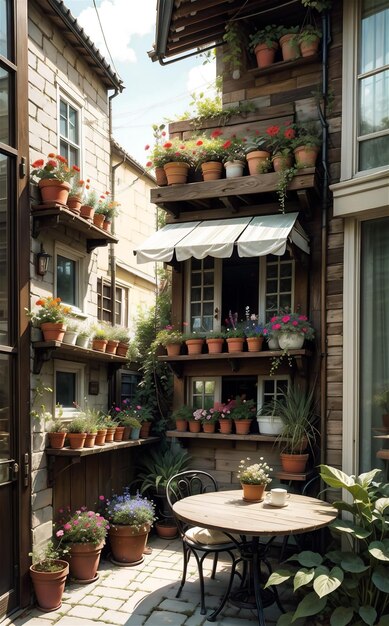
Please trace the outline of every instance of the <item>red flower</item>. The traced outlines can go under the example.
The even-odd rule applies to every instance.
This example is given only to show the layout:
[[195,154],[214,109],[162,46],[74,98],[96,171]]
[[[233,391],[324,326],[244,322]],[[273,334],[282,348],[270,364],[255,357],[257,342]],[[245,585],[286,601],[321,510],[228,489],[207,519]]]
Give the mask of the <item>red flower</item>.
[[32,163],[32,167],[34,168],[38,168],[43,167],[44,163],[44,160],[42,159],[38,159]]
[[48,166],[55,168],[57,165],[56,161],[52,160],[48,160],[47,165]]
[[223,134],[221,130],[220,129],[216,129],[210,134],[211,138],[216,138],[222,135]]
[[270,126],[266,131],[266,133],[270,136],[275,136],[279,133],[280,127],[278,126]]
[[148,144],[146,144],[144,149],[147,150],[151,149],[150,148],[150,145]]
[[49,153],[48,156],[50,158],[54,158],[56,157],[55,153]]
[[166,135],[166,131],[163,131],[161,134],[162,137],[165,137]]
[[153,165],[152,161],[148,161],[146,164],[146,167],[151,167]]
[[284,135],[285,138],[290,140],[295,138],[295,133],[294,129],[290,128],[289,128],[285,130]]
[[227,140],[223,145],[222,147],[226,149],[230,147],[232,142],[229,140]]
[[75,166],[74,164],[72,169],[77,172],[80,172],[80,168],[76,165]]
[[60,155],[57,155],[56,158],[59,162],[66,164],[67,164],[67,159],[64,157]]
[[163,148],[167,149],[172,147],[172,143],[168,141],[163,145]]
[[272,327],[273,330],[280,330],[281,328],[281,326],[278,322],[276,325],[275,323]]
[[196,145],[200,146],[203,145],[203,141],[199,140],[196,142]]

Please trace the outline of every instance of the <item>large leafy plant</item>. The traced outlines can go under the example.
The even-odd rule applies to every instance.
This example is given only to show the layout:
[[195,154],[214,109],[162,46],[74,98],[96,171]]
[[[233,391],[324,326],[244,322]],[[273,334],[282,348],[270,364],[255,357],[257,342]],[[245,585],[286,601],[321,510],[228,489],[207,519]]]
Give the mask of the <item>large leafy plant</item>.
[[142,494],[146,492],[157,493],[165,493],[166,486],[170,478],[180,472],[186,469],[190,460],[190,455],[179,445],[173,445],[169,446],[165,444],[158,450],[152,450],[142,461],[140,465],[140,471],[137,475],[137,480],[141,481],[140,490]]
[[298,563],[298,567],[283,567],[272,573],[266,585],[278,585],[287,581],[292,581],[294,590],[301,598],[296,610],[282,615],[277,622],[277,626],[285,626],[295,623],[313,624],[312,616],[323,619],[332,626],[345,626],[349,624],[356,626],[370,625],[389,626],[389,485],[373,482],[380,470],[374,469],[359,476],[350,476],[335,468],[322,464],[320,474],[325,483],[333,488],[346,490],[350,496],[346,499],[333,503],[340,513],[345,513],[345,519],[336,519],[330,526],[332,532],[349,545],[344,549],[335,549],[322,554],[309,551],[304,551],[289,558],[289,562]]

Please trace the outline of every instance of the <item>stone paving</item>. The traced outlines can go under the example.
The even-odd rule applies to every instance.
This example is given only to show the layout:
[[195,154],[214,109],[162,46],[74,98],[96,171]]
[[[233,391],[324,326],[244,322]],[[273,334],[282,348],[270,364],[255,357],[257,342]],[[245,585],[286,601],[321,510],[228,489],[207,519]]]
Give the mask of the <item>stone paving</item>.
[[[26,610],[11,619],[3,621],[1,626],[95,626],[101,624],[119,626],[199,626],[211,624],[200,613],[200,601],[197,570],[197,566],[193,556],[189,564],[187,581],[179,599],[175,598],[182,572],[182,554],[181,543],[178,539],[167,541],[151,536],[149,542],[152,553],[144,556],[144,562],[136,567],[117,567],[108,560],[102,559],[99,570],[99,580],[85,586],[69,582],[66,587],[61,608],[56,612],[43,613],[33,607]],[[253,611],[240,609],[227,603],[215,622],[215,626],[254,626],[259,623]],[[225,588],[230,566],[220,558],[216,580],[206,579],[205,584],[207,610],[216,607]],[[274,626],[280,614],[279,609],[274,605],[265,610],[266,622],[267,626]],[[210,575],[212,560],[207,557],[204,569],[206,574]]]

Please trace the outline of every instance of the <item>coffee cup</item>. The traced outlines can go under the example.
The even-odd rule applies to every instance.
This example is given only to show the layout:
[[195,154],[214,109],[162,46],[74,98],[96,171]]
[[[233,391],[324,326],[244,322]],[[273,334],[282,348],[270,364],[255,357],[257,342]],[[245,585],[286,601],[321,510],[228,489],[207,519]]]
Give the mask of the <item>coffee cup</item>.
[[290,496],[286,489],[280,488],[273,488],[267,494],[266,499],[268,503],[272,505],[281,507],[286,505],[286,501]]

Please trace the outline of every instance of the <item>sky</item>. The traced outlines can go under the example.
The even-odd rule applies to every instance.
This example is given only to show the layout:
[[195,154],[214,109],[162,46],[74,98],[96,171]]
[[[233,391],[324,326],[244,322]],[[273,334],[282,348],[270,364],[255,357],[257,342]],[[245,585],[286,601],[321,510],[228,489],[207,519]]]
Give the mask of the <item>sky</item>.
[[203,65],[202,59],[196,56],[165,66],[152,62],[147,53],[151,49],[155,38],[156,0],[95,0],[109,51],[106,48],[92,0],[64,0],[67,6],[106,59],[112,65],[112,60],[117,73],[124,82],[125,90],[113,100],[113,135],[115,140],[132,156],[143,165],[148,161],[145,145],[154,143],[152,125],[166,123],[166,118],[173,119],[186,110],[190,110],[189,103],[193,92],[207,91],[215,76],[215,63]]

